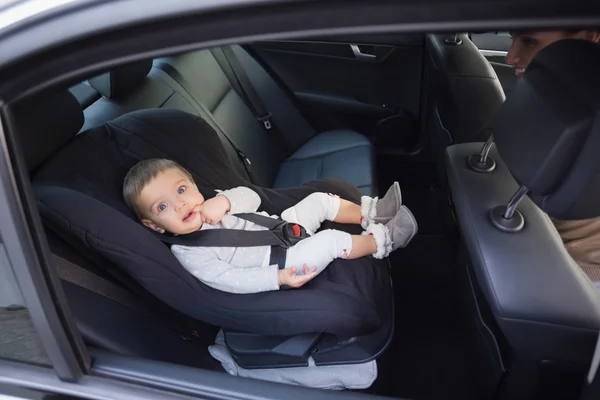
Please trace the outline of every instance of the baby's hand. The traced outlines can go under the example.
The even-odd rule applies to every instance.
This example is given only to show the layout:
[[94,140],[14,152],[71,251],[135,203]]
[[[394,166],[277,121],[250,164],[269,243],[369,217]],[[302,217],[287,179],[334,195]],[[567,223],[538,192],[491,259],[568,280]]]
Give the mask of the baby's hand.
[[285,285],[296,288],[298,288],[302,286],[317,276],[317,267],[315,266],[311,269],[304,263],[303,270],[304,275],[296,275],[296,267],[288,268],[283,269],[278,271],[278,282],[280,286]]
[[201,213],[203,223],[208,223],[211,225],[215,225],[222,220],[223,216],[230,210],[230,203],[227,197],[220,195],[218,195],[213,198],[207,200],[202,204]]

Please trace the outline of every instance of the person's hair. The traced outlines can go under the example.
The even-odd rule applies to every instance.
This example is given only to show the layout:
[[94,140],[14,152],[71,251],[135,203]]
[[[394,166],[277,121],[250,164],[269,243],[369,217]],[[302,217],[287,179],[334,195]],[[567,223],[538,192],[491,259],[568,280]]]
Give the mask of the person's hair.
[[141,219],[142,215],[138,205],[139,197],[143,189],[147,186],[149,182],[160,174],[170,169],[175,168],[182,172],[188,178],[193,181],[191,174],[184,168],[172,160],[156,158],[140,161],[130,169],[125,177],[123,185],[123,198],[128,207],[134,212],[137,217]]

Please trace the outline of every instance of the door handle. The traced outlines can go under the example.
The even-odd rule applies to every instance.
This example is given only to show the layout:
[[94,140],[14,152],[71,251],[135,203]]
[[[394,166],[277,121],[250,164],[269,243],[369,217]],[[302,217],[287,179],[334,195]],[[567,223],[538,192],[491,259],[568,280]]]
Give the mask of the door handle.
[[375,60],[377,55],[366,53],[361,52],[359,45],[355,44],[350,44],[351,49],[355,57],[355,58],[359,59],[368,60]]

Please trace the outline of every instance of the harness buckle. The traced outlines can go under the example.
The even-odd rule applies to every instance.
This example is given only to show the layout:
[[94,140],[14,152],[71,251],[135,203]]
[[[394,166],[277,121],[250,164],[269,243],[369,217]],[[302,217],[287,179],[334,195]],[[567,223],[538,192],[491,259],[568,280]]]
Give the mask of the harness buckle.
[[289,223],[283,220],[281,223],[272,229],[272,231],[282,242],[282,247],[286,249],[296,244],[300,241],[310,236],[306,231],[306,229],[299,224]]

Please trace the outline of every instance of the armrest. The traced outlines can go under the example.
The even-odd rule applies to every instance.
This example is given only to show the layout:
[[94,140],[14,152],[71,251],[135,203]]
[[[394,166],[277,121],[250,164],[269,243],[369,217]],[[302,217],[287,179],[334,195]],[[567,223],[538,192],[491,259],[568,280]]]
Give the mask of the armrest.
[[528,198],[523,199],[518,208],[525,218],[525,227],[519,233],[507,233],[499,231],[489,222],[488,211],[495,206],[506,204],[518,186],[493,146],[490,154],[498,165],[492,173],[479,173],[471,171],[467,166],[466,160],[469,155],[478,154],[482,143],[466,143],[449,147],[446,152],[446,160],[449,184],[459,223],[476,278],[504,334],[513,347],[539,359],[563,359],[589,363],[600,326],[600,295],[593,284],[568,254],[550,219]]

